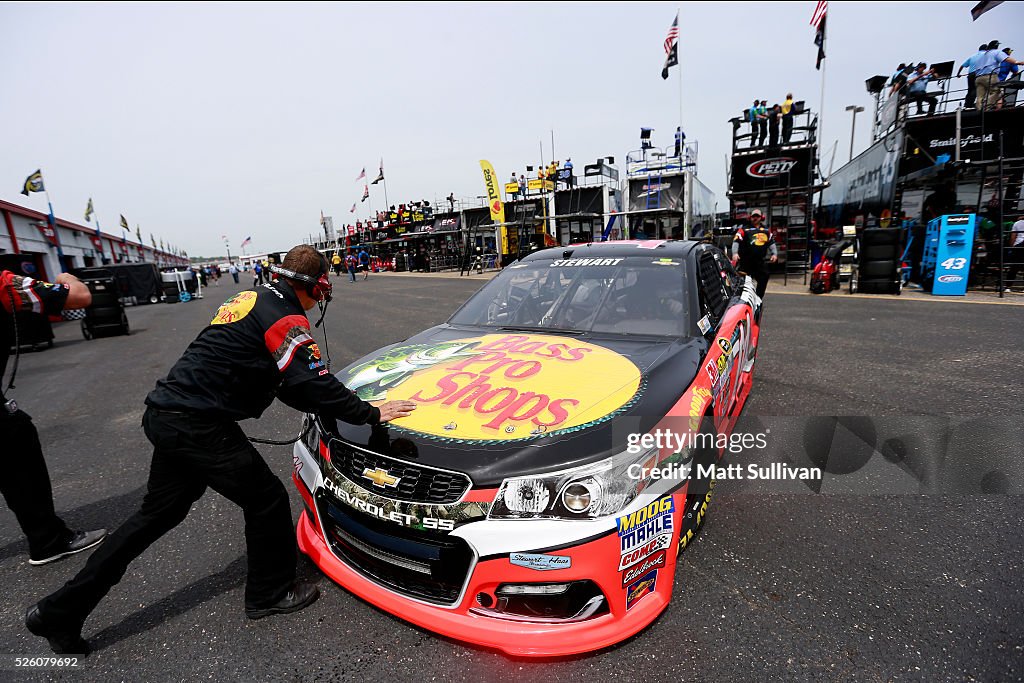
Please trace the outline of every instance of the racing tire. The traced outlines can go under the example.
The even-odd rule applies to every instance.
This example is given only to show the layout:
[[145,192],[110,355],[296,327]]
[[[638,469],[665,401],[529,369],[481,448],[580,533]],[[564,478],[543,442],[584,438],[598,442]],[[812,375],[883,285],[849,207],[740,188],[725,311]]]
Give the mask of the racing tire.
[[82,321],[81,325],[81,329],[83,336],[86,340],[90,340],[94,337],[92,331],[85,321]]
[[[701,450],[694,458],[691,472],[691,476],[682,517],[678,549],[678,554],[683,553],[700,533],[704,525],[713,495],[716,482],[714,477],[700,479],[696,475],[700,465],[706,467],[717,462],[717,451],[713,448]],[[702,433],[710,432],[714,436],[713,419],[712,413],[703,417]]]
[[149,298],[149,303],[151,304],[155,304],[159,303],[160,299],[159,297],[155,295],[151,295]]
[[130,331],[129,322],[126,313],[122,312],[121,320],[122,324],[121,330],[123,335],[130,335]]

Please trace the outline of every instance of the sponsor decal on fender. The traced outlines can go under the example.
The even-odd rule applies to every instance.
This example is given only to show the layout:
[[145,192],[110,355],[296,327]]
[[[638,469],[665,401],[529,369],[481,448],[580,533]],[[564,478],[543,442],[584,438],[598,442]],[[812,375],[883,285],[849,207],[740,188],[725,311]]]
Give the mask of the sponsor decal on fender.
[[347,372],[342,381],[365,400],[411,400],[419,405],[415,413],[392,423],[395,427],[451,440],[479,442],[505,441],[555,435],[574,428],[600,423],[626,407],[636,396],[641,384],[641,372],[629,359],[605,347],[570,338],[546,335],[490,335],[469,339],[396,348]]
[[509,560],[512,565],[519,566],[539,571],[544,571],[570,568],[572,564],[571,557],[540,554],[511,553]]
[[645,560],[641,565],[627,569],[622,574],[622,586],[625,587],[647,572],[652,569],[660,569],[666,567],[666,560],[667,556],[665,551],[661,551]]
[[674,529],[673,524],[674,500],[671,496],[666,496],[651,503],[645,507],[631,513],[616,520],[618,534],[620,541],[620,561],[617,569],[621,571],[641,562],[650,556],[663,551],[670,546]]
[[218,310],[210,324],[213,325],[234,323],[246,317],[255,305],[257,298],[257,292],[253,291],[243,291],[223,303]]
[[938,276],[937,281],[943,283],[954,283],[959,282],[963,280],[963,276],[953,275],[943,275],[939,277]]
[[626,609],[629,610],[640,600],[647,595],[651,594],[655,591],[657,578],[659,570],[655,569],[650,572],[634,583],[628,586],[626,590]]
[[791,171],[797,164],[797,160],[789,157],[777,157],[760,160],[749,165],[746,170],[748,175],[757,178],[763,178],[776,176],[785,174]]

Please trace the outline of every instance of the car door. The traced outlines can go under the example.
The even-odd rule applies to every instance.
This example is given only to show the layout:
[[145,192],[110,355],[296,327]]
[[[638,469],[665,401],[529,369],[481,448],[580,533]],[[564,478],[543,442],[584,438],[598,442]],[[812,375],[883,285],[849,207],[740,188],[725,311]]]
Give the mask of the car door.
[[710,381],[716,417],[732,415],[738,407],[742,383],[740,373],[748,370],[752,362],[753,340],[753,309],[741,294],[745,287],[722,253],[716,248],[706,245],[697,256],[700,284],[702,313],[708,321],[710,328],[705,336],[710,340],[709,349],[705,357],[703,369]]

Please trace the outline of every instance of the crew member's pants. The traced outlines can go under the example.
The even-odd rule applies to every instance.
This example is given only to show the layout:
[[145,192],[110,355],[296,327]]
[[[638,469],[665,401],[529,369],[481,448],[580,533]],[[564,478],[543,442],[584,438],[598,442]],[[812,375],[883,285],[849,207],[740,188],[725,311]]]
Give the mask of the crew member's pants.
[[3,472],[0,476],[0,490],[26,536],[32,557],[41,559],[50,555],[52,550],[70,538],[71,533],[63,521],[55,514],[51,485],[37,432],[29,415],[20,410],[10,416],[1,405],[4,414],[0,418],[0,441],[4,454]]
[[922,102],[928,102],[929,106],[928,114],[929,116],[933,115],[938,101],[935,96],[925,93],[910,93],[906,98],[908,102],[917,102],[917,114],[920,115],[923,109]]
[[790,141],[793,129],[793,113],[782,116],[782,140],[783,144],[788,144]]
[[239,284],[239,275],[236,271],[236,273],[232,273],[232,277],[235,284]]
[[997,74],[992,73],[975,77],[977,95],[976,93],[977,108],[981,109],[993,109],[996,105],[999,99],[998,79]]
[[758,123],[759,138],[758,143],[759,146],[763,146],[765,142],[768,133],[767,128],[767,119],[759,119],[757,123]]
[[779,125],[777,120],[773,119],[769,126],[769,146],[774,147],[778,145],[779,139]]
[[738,269],[744,272],[750,277],[753,278],[756,284],[756,292],[758,296],[763,299],[765,295],[766,290],[770,276],[768,269],[762,264],[744,264],[741,262]]
[[[281,481],[271,471],[236,423],[193,413],[171,413],[149,407],[143,418],[143,427],[154,448],[147,489],[140,509],[105,540],[76,576],[40,603],[48,620],[70,627],[80,626],[108,591],[121,580],[129,564],[154,542],[184,520],[193,505],[209,487],[243,508],[248,565],[245,599],[246,607],[266,608],[281,600],[294,583],[297,551],[288,495]],[[192,546],[199,552],[208,539],[194,539]]]
[[970,72],[967,76],[967,88],[964,103],[964,108],[975,108],[976,104],[976,75]]

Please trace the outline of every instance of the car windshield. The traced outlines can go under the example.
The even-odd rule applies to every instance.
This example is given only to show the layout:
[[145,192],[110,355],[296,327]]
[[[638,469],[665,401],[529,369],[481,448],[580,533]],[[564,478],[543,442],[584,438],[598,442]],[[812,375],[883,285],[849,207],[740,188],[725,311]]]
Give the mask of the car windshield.
[[624,257],[533,260],[514,264],[508,267],[475,295],[449,320],[451,324],[544,331],[670,336],[684,336],[690,329],[683,258]]

